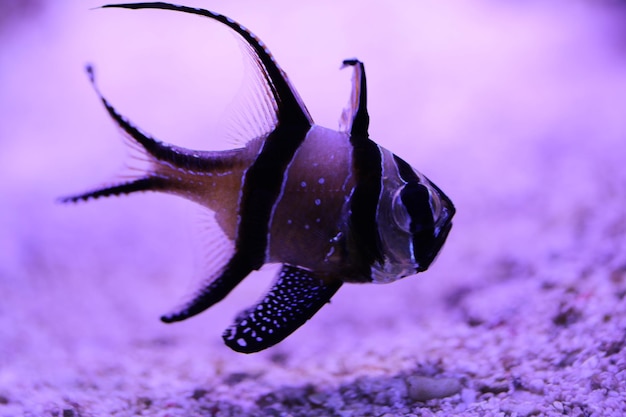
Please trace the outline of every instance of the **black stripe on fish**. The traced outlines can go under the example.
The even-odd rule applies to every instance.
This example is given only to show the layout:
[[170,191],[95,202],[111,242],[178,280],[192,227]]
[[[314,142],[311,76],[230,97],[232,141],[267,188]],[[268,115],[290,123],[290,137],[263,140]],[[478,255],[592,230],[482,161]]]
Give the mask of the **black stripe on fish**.
[[224,332],[223,338],[227,346],[238,352],[251,353],[265,349],[278,343],[295,331],[315,314],[321,307],[325,305],[342,285],[341,280],[333,280],[329,283],[317,277],[315,273],[304,269],[289,265],[283,265],[277,280],[268,293],[258,304],[249,309],[244,311],[236,318],[235,323]]
[[[276,106],[277,126],[265,139],[262,148],[256,159],[244,174],[243,184],[239,203],[238,222],[234,255],[228,262],[222,275],[201,290],[183,307],[174,313],[163,316],[162,320],[166,322],[180,321],[204,311],[222,299],[252,271],[261,267],[265,261],[271,214],[279,196],[283,185],[285,172],[296,151],[303,141],[312,124],[312,119],[297,93],[290,84],[284,72],[277,64],[269,51],[257,37],[240,24],[225,16],[211,11],[163,3],[117,4],[102,6],[108,8],[149,9],[160,9],[177,11],[199,15],[215,19],[231,28],[245,40],[255,53],[255,59],[271,91]],[[131,136],[137,133],[132,130]],[[121,124],[124,120],[116,120]]]
[[360,256],[359,265],[364,277],[370,277],[370,266],[377,262],[384,262],[381,239],[379,235],[377,221],[377,210],[382,188],[382,156],[380,147],[370,139],[368,134],[369,118],[367,111],[367,95],[364,65],[356,59],[343,61],[344,65],[355,66],[355,77],[353,78],[352,109],[350,132],[350,142],[353,147],[353,173],[356,179],[356,185],[350,203],[350,216],[351,232],[353,236],[353,245],[358,248]]
[[398,168],[398,171],[402,179],[407,183],[400,193],[401,200],[409,215],[410,219],[410,231],[412,235],[413,245],[413,251],[415,260],[420,267],[418,272],[425,270],[429,265],[432,260],[433,254],[429,251],[424,251],[423,248],[439,248],[435,243],[436,238],[434,234],[435,221],[432,208],[430,204],[430,193],[428,189],[421,181],[410,165],[394,154],[394,159]]
[[350,201],[350,216],[351,232],[354,236],[354,243],[360,252],[362,266],[369,271],[369,266],[376,262],[383,262],[382,245],[378,231],[377,216],[377,210],[382,188],[382,158],[380,148],[372,141],[367,139],[353,144],[353,173],[356,179],[356,185]]
[[407,183],[412,182],[420,182],[419,178],[410,165],[398,156],[394,154],[393,156],[400,175],[403,181]]

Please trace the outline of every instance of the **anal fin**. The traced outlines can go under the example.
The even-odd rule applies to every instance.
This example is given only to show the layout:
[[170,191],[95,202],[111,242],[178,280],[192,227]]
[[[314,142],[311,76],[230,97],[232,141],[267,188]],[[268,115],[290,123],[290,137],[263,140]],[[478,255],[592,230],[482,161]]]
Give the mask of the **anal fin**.
[[289,265],[283,265],[277,280],[266,296],[255,306],[242,312],[236,319],[234,324],[224,332],[223,338],[227,346],[238,352],[245,353],[251,353],[263,350],[276,344],[284,339],[296,330],[314,315],[322,306],[326,304],[335,293],[342,286],[342,281],[338,280],[329,283],[316,276],[315,272]]
[[215,279],[210,280],[210,283],[202,288],[194,295],[192,299],[174,312],[161,316],[161,321],[168,323],[183,321],[204,311],[217,303],[226,297],[254,268],[242,259],[237,254],[232,257],[228,263]]

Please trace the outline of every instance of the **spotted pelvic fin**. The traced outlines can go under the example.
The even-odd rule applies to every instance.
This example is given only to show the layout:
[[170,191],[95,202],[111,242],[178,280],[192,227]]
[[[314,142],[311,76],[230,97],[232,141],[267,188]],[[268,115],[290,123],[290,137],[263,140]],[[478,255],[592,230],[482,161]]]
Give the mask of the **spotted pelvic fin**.
[[224,332],[223,338],[227,346],[238,352],[247,353],[257,352],[277,344],[296,330],[314,315],[321,307],[325,305],[342,285],[342,280],[333,280],[329,282],[317,276],[314,272],[290,265],[284,265],[274,285],[265,297],[255,306],[242,312],[236,319],[234,324]]

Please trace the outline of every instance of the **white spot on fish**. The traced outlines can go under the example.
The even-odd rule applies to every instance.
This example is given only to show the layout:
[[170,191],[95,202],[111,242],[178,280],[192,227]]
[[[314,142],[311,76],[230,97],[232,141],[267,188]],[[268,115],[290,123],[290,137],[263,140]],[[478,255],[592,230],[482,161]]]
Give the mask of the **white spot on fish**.
[[306,230],[309,230],[310,226],[307,224],[305,224],[304,227]]
[[328,261],[330,257],[334,254],[335,250],[334,246],[331,246],[328,252],[325,257],[325,261]]
[[292,219],[287,219],[287,224],[291,225],[292,223]]
[[308,185],[307,184],[305,181],[302,181],[300,184],[301,187],[304,188]]
[[321,204],[321,200],[319,199],[315,199],[315,204],[316,206],[320,206]]
[[325,179],[324,177],[320,177],[318,180],[319,185],[320,184],[324,184],[325,183]]

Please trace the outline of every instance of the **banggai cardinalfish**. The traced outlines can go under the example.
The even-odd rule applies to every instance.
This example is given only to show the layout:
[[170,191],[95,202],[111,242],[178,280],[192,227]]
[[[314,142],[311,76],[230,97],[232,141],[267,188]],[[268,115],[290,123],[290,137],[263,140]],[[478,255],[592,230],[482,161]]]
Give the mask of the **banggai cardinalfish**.
[[134,144],[138,144],[149,163],[149,168],[132,180],[63,199],[68,202],[146,191],[158,191],[181,196],[210,209],[230,246],[228,256],[211,271],[206,283],[182,308],[161,318],[166,323],[182,321],[207,309],[220,301],[247,276],[267,263],[280,263],[282,268],[272,288],[256,305],[242,312],[222,335],[226,345],[238,352],[250,353],[265,349],[283,340],[313,316],[345,282],[368,283],[386,283],[426,270],[439,252],[450,230],[455,209],[451,201],[438,187],[400,158],[372,141],[368,134],[369,118],[366,105],[366,80],[363,63],[355,59],[344,60],[343,65],[353,69],[352,91],[348,107],[343,111],[338,132],[316,125],[298,94],[263,42],[240,24],[225,16],[211,11],[163,3],[109,4],[104,8],[159,9],[189,13],[213,19],[227,26],[243,38],[253,60],[263,92],[260,102],[270,116],[263,134],[250,138],[245,147],[223,151],[193,151],[161,142],[143,133],[120,114],[102,95],[95,84],[93,70],[88,68],[92,83],[107,111]]

